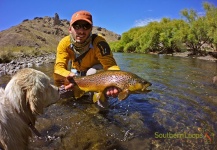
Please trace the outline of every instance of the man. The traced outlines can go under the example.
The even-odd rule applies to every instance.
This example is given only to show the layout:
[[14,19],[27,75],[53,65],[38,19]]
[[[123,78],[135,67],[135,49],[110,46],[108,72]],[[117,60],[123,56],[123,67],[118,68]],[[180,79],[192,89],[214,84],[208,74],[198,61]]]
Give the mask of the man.
[[[121,70],[117,65],[109,46],[105,39],[103,37],[93,34],[92,33],[93,24],[92,19],[92,15],[87,11],[82,11],[77,12],[73,14],[70,22],[69,31],[69,35],[63,38],[59,43],[57,49],[56,60],[54,68],[54,77],[55,83],[59,86],[64,84],[64,78],[72,78],[76,75],[82,75],[80,76],[88,75],[96,73],[96,70],[102,69],[105,70]],[[118,93],[118,89],[114,87],[110,87],[106,92],[106,95],[116,97]],[[66,89],[73,88],[73,84],[71,83],[65,87]]]

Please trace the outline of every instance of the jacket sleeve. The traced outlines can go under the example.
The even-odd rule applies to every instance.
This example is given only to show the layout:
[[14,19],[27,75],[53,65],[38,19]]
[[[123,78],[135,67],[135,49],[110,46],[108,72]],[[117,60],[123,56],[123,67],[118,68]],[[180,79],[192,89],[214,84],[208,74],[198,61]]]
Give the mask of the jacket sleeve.
[[60,75],[64,77],[68,76],[70,73],[69,69],[68,71],[67,68],[68,62],[70,57],[69,48],[70,41],[68,40],[70,40],[68,36],[64,38],[59,42],[57,49],[56,58],[56,60],[54,68],[54,73]]
[[96,46],[96,56],[99,61],[102,65],[104,70],[120,70],[119,66],[117,64],[113,56],[113,54],[111,50],[109,45],[103,37],[99,36],[97,36],[94,41],[93,44],[95,48]]

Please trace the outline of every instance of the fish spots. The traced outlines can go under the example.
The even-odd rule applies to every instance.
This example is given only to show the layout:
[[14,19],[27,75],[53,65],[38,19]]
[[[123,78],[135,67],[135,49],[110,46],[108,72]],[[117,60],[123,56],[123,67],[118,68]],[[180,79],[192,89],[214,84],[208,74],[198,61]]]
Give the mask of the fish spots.
[[[104,93],[106,89],[113,86],[119,89],[122,91],[122,95],[121,93],[119,97],[121,99],[125,99],[131,93],[133,93],[133,91],[143,91],[150,85],[147,85],[148,82],[136,75],[132,73],[123,71],[112,70],[108,70],[106,71],[102,71],[98,72],[95,74],[87,76],[80,78],[79,77],[75,78],[75,81],[78,86],[80,90],[87,92],[91,92]],[[96,96],[95,99],[100,99],[100,100],[104,99],[102,95],[99,95],[99,97]]]

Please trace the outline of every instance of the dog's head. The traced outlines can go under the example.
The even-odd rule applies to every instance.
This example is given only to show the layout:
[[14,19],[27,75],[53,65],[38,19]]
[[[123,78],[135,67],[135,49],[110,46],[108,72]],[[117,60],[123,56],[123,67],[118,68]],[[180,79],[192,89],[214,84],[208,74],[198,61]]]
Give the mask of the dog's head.
[[50,79],[48,76],[41,72],[30,68],[24,68],[26,69],[22,69],[15,74],[6,86],[5,91],[6,96],[10,102],[18,112],[19,112],[23,111],[24,113],[29,111],[34,115],[40,114],[43,113],[43,108],[44,108],[56,102],[59,98],[58,88],[50,84]]

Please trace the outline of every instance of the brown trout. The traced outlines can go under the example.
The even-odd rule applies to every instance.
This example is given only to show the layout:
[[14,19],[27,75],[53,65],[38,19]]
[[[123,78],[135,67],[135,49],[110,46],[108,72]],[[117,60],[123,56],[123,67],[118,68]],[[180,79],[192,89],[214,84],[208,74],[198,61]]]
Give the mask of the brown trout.
[[93,97],[93,102],[97,102],[99,100],[103,101],[106,99],[105,96],[105,92],[109,87],[113,87],[113,86],[119,89],[118,100],[123,100],[127,98],[131,93],[146,93],[150,91],[146,88],[152,85],[151,84],[151,83],[145,80],[133,73],[124,71],[116,70],[108,70],[106,71],[100,71],[97,73],[92,75],[79,77],[74,77],[72,82],[76,85],[73,87],[74,91],[74,96],[76,99],[82,96],[84,93],[89,92],[95,92],[94,96]]

